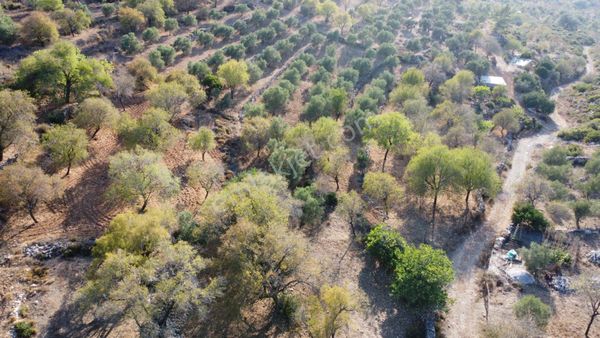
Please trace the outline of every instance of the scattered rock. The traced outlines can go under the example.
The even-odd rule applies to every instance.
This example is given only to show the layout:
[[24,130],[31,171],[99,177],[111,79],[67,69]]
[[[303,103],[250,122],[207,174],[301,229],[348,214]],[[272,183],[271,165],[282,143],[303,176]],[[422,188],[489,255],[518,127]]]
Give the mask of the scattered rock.
[[567,293],[572,291],[572,290],[569,286],[570,284],[568,278],[567,278],[563,276],[554,276],[550,282],[549,281],[549,286],[558,291],[561,293]]
[[497,237],[494,244],[494,249],[497,250],[501,249],[505,241],[505,237]]
[[25,256],[31,257],[42,260],[54,258],[62,255],[67,246],[66,242],[59,241],[57,242],[35,243],[28,246],[23,250]]
[[568,155],[567,160],[571,161],[572,165],[581,167],[586,165],[586,164],[589,159],[589,157],[581,156],[569,156]]
[[588,260],[592,263],[598,265],[600,265],[600,250],[596,250],[589,252],[587,255]]
[[498,174],[502,174],[501,173],[508,170],[509,168],[509,166],[503,161],[504,162],[500,162],[496,167],[496,170]]
[[523,268],[518,266],[517,267],[513,267],[506,269],[506,273],[508,274],[511,279],[523,285],[528,285],[535,284],[536,282],[534,277],[527,271]]

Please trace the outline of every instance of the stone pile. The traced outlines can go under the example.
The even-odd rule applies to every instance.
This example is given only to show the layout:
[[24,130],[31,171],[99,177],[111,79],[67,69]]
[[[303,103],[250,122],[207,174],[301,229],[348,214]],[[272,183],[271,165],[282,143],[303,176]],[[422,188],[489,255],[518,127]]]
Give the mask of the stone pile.
[[568,278],[567,278],[563,276],[554,276],[550,282],[549,281],[549,286],[558,291],[561,293],[567,293],[572,291]]
[[589,252],[587,255],[588,260],[592,263],[598,265],[600,265],[600,250],[596,250]]
[[35,243],[28,246],[23,250],[24,255],[30,257],[42,260],[49,259],[56,257],[61,256],[67,247],[67,243],[58,241],[60,242],[55,242]]

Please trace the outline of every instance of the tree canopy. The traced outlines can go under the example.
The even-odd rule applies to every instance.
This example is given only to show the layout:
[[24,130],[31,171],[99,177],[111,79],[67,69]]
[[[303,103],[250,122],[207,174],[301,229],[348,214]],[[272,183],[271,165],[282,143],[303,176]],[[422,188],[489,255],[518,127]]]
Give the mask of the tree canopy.
[[56,99],[61,94],[63,103],[69,103],[73,94],[78,98],[84,98],[99,87],[111,88],[113,84],[110,74],[112,68],[111,63],[84,56],[75,45],[66,41],[60,41],[46,49],[35,52],[21,61],[15,76],[17,86],[30,92],[35,97],[48,97]]

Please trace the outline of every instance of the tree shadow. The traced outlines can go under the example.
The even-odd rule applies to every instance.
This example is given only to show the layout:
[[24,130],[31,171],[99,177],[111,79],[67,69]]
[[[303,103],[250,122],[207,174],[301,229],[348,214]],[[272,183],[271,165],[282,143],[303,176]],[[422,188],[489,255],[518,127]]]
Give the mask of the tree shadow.
[[391,338],[404,337],[406,328],[418,318],[407,309],[405,309],[390,295],[389,286],[391,282],[390,274],[380,267],[374,259],[367,254],[363,254],[365,263],[359,275],[359,286],[366,295],[368,299],[368,316],[373,318],[380,317],[382,313],[386,317],[380,324],[381,336],[385,338]]

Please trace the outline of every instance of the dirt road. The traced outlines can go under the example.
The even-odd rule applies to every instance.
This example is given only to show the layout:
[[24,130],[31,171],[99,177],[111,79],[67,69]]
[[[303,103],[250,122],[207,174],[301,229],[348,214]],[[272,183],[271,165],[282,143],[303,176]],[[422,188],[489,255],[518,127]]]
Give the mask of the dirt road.
[[[451,255],[456,275],[455,281],[449,290],[449,295],[454,301],[446,318],[445,335],[450,338],[459,337],[478,337],[480,323],[484,315],[483,304],[479,302],[476,290],[476,280],[479,269],[477,265],[483,251],[487,249],[486,244],[509,225],[512,207],[517,198],[516,190],[526,173],[528,167],[531,163],[531,155],[536,148],[549,148],[558,141],[557,134],[559,130],[568,127],[558,108],[550,117],[538,134],[520,139],[516,147],[512,161],[512,165],[503,183],[502,191],[496,198],[483,226],[475,232],[456,250]],[[584,50],[588,58],[587,75],[593,71],[593,63],[588,47]],[[552,97],[557,100],[559,94],[566,86],[562,86]]]

